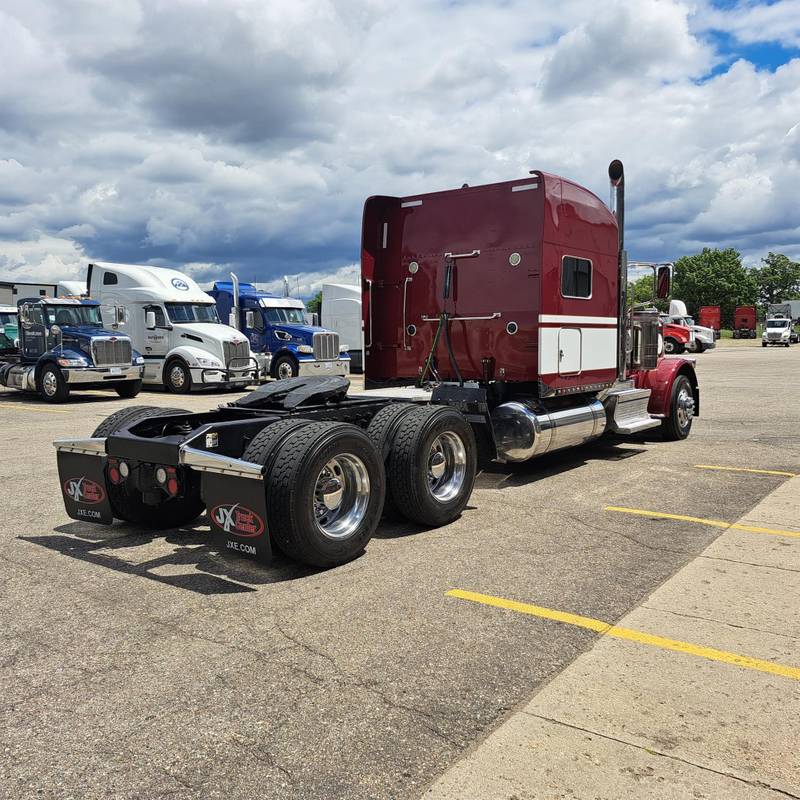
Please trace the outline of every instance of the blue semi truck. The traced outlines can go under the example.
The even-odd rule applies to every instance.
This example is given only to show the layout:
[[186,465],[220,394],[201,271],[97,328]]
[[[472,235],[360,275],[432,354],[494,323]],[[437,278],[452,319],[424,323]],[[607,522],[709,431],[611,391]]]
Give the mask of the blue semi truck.
[[258,290],[253,284],[239,282],[233,274],[232,281],[216,281],[209,293],[215,300],[220,318],[246,335],[256,358],[262,360],[263,370],[272,377],[280,379],[302,376],[348,375],[350,362],[347,344],[340,343],[339,334],[307,323],[302,301],[289,297],[280,297]]
[[[18,302],[19,326],[19,351],[0,359],[0,386],[37,393],[46,401],[56,403],[66,401],[71,391],[77,389],[113,389],[122,398],[134,398],[141,390],[144,358],[132,348],[131,338],[119,332],[104,329],[99,304],[96,300],[37,297]],[[123,323],[126,312],[123,307],[114,307],[115,324]]]

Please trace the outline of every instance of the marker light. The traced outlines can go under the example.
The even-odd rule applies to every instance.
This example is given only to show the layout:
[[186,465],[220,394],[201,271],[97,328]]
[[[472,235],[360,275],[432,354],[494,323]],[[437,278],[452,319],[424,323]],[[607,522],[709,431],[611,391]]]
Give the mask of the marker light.
[[160,467],[156,469],[155,475],[156,479],[159,484],[164,485],[167,481],[167,473],[164,467]]
[[123,479],[125,479],[129,476],[130,472],[129,466],[126,462],[122,461],[119,465],[119,472]]

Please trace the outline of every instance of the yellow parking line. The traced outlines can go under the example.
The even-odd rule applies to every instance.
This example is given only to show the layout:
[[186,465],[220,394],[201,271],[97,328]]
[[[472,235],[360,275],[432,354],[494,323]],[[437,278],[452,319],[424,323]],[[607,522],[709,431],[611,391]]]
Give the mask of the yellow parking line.
[[604,621],[525,603],[459,589],[451,589],[445,595],[473,602],[552,620],[595,631],[603,635],[682,653],[800,681],[800,668],[745,656],[726,651],[659,636],[610,624]]
[[773,529],[727,522],[723,521],[647,510],[612,506],[607,506],[603,510],[614,512],[643,516],[653,518],[669,519],[690,522],[719,528],[740,530],[753,533],[774,535],[790,537],[800,537],[800,531]]
[[25,411],[31,411],[41,413],[59,413],[63,414],[70,413],[67,411],[62,409],[44,408],[17,403],[7,404],[0,403],[0,408],[5,409],[19,409]]
[[797,477],[800,476],[796,473],[785,471],[780,471],[761,469],[708,465],[694,465],[695,468],[708,470],[725,471],[770,475],[790,477]]

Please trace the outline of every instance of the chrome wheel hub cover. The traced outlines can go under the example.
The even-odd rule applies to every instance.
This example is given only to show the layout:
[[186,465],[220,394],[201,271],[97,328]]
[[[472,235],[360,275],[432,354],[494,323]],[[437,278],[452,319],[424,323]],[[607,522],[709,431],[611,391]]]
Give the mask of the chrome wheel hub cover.
[[692,395],[691,395],[684,386],[679,392],[676,401],[676,412],[678,422],[681,428],[686,428],[690,423],[693,416],[695,403]]
[[183,368],[178,365],[172,367],[169,378],[173,386],[180,388],[185,384],[186,377]]
[[314,515],[318,529],[327,538],[337,540],[345,539],[356,533],[367,512],[370,494],[370,482],[366,466],[360,458],[351,454],[340,454],[330,460],[322,469],[317,477],[314,491],[313,506]]
[[53,372],[48,370],[45,373],[42,379],[42,384],[45,394],[50,397],[55,396],[58,387],[56,375]]
[[435,500],[442,503],[450,502],[462,489],[466,477],[467,467],[466,447],[460,436],[451,431],[446,431],[438,436],[432,444],[428,456],[427,474],[430,491]]

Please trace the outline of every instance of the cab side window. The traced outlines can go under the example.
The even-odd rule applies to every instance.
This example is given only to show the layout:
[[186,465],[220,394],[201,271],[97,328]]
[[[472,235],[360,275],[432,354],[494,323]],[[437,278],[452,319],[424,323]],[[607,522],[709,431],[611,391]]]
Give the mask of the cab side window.
[[163,308],[157,305],[151,305],[144,308],[144,312],[145,314],[150,311],[154,312],[156,325],[158,327],[166,327],[166,320]]
[[260,308],[247,309],[252,310],[254,318],[254,329],[260,332],[264,332],[264,322],[262,313]]
[[562,296],[566,297],[586,299],[590,298],[592,293],[592,264],[590,260],[565,255],[562,260],[561,290]]

